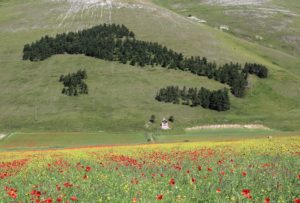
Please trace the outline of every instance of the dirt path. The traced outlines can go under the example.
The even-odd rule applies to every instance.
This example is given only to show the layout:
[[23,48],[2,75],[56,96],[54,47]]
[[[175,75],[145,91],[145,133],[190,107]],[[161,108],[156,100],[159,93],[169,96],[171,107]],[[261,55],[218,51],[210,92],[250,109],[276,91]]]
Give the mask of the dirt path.
[[271,129],[263,125],[259,124],[247,124],[243,125],[237,124],[222,124],[218,125],[209,125],[197,126],[184,129],[188,131],[194,130],[209,129],[243,129],[241,128],[250,129],[258,129],[271,130]]
[[225,6],[232,6],[249,5],[260,5],[265,3],[269,1],[270,0],[205,0],[202,2],[209,4],[215,4]]

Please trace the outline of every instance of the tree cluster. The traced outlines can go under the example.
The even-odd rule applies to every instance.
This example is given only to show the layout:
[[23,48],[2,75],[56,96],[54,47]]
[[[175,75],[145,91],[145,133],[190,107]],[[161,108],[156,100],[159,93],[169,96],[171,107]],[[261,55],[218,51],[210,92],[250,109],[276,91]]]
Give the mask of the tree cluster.
[[97,26],[81,31],[58,34],[54,37],[47,36],[43,37],[39,40],[33,43],[25,45],[23,51],[23,60],[27,60],[36,61],[44,60],[55,54],[62,54],[66,53],[71,54],[84,54],[104,59],[113,60],[113,58],[115,47],[116,39],[121,39],[124,37],[134,38],[134,33],[129,31],[124,25],[120,26],[115,24],[109,25],[104,24]]
[[257,76],[261,78],[267,78],[268,76],[268,70],[265,65],[254,63],[246,63],[243,70],[245,73],[254,74]]
[[87,75],[85,70],[79,70],[75,73],[70,73],[67,75],[61,75],[59,81],[59,82],[63,83],[64,87],[62,90],[62,94],[65,94],[69,96],[77,96],[80,94],[88,94],[88,88],[87,84],[82,80],[87,79]]
[[230,102],[228,92],[228,90],[226,89],[217,90],[211,91],[203,87],[199,89],[195,88],[188,88],[184,87],[181,89],[177,86],[168,86],[168,87],[160,89],[155,98],[157,101],[176,104],[182,104],[192,106],[192,107],[201,106],[204,108],[207,108],[218,111],[225,111],[230,109]]
[[240,64],[229,63],[218,67],[215,62],[210,62],[204,57],[184,57],[182,53],[179,53],[160,44],[156,43],[143,41],[135,39],[135,34],[123,25],[110,24],[110,25],[103,24],[82,31],[59,34],[54,37],[45,36],[34,43],[25,45],[23,51],[23,59],[26,60],[36,61],[43,60],[55,54],[83,54],[101,59],[113,61],[118,61],[124,64],[136,65],[143,67],[147,65],[156,66],[161,66],[166,68],[184,70],[200,76],[205,76],[211,79],[214,79],[230,86],[231,93],[237,97],[244,97],[246,90],[248,73],[254,73],[260,77],[267,76],[267,70],[265,66],[258,64],[247,64],[243,70]]
[[246,88],[248,84],[248,74],[244,72],[243,71],[241,65],[237,63],[236,64],[232,63],[227,64],[227,63],[222,66],[216,71],[214,76],[216,80],[222,83],[228,84],[230,86],[230,90],[233,95],[237,97],[244,97],[246,93]]

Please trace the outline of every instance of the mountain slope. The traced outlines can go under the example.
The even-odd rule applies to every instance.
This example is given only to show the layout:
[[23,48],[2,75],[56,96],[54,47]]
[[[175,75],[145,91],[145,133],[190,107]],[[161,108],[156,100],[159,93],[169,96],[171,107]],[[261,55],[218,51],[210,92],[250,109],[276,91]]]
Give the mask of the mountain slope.
[[[285,130],[299,130],[300,126],[295,121],[300,119],[300,77],[298,77],[300,60],[296,57],[277,50],[252,43],[194,21],[153,4],[148,1],[112,1],[96,0],[82,1],[78,0],[54,1],[47,0],[39,1],[35,0],[23,1],[17,0],[9,1],[0,1],[0,53],[1,69],[0,130],[5,131],[17,130],[86,131],[141,131],[151,114],[155,114],[158,119],[174,115],[177,121],[175,127],[180,128],[194,125],[214,123],[261,123],[274,128]],[[174,85],[193,87],[222,88],[223,85],[207,78],[194,76],[189,73],[150,67],[142,68],[111,62],[104,61],[79,55],[58,55],[41,62],[21,61],[23,45],[34,41],[47,34],[52,35],[68,31],[74,31],[100,24],[112,22],[125,25],[136,33],[137,39],[158,42],[187,55],[196,55],[205,56],[220,63],[235,61],[241,62],[250,61],[266,64],[270,70],[270,78],[266,80],[260,80],[255,77],[251,77],[247,96],[243,99],[232,98],[232,110],[220,113],[202,109],[185,106],[158,103],[154,99],[157,90],[168,85]],[[58,80],[60,75],[75,71],[81,68],[86,68],[89,77],[87,81],[90,92],[88,96],[68,97],[60,93],[62,87]]]
[[267,47],[275,48],[296,56],[299,56],[300,52],[300,9],[299,2],[295,0],[279,1],[281,0],[199,0],[191,0],[187,1],[177,0],[167,0],[163,1],[159,0],[152,0],[155,2],[179,13],[185,16],[192,15],[200,19],[205,20],[208,25],[218,28],[221,26],[226,27],[226,31],[237,36],[252,42],[258,43]]

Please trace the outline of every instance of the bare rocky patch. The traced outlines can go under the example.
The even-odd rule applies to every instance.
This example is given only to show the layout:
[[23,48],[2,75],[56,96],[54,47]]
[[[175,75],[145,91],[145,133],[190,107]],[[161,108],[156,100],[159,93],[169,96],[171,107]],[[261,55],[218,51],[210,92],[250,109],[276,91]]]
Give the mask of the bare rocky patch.
[[203,19],[199,19],[198,17],[194,16],[189,16],[188,19],[192,20],[199,23],[206,23],[207,21]]
[[7,135],[5,134],[0,134],[0,140],[4,139]]
[[88,9],[97,8],[101,8],[110,9],[114,8],[119,9],[124,8],[135,9],[139,9],[156,10],[156,9],[144,3],[138,2],[139,3],[132,2],[130,3],[125,1],[119,0],[72,0],[52,0],[50,1],[59,2],[65,2],[71,5],[72,11],[74,13],[80,12],[80,11]]
[[64,27],[69,26],[70,22],[69,21],[79,16],[83,19],[87,14],[91,18],[100,20],[103,18],[107,19],[108,23],[112,23],[112,16],[113,10],[122,9],[122,8],[131,9],[141,9],[153,12],[157,9],[143,2],[129,2],[122,0],[50,0],[53,2],[64,3],[63,9],[65,10],[62,14],[58,16],[59,23],[58,27]]

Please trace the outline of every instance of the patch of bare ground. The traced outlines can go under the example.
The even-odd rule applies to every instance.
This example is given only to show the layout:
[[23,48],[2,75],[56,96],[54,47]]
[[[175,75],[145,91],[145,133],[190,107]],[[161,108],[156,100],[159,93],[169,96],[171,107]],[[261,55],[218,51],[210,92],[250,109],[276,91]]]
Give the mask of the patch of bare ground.
[[6,134],[0,134],[0,140],[4,139],[6,136]]
[[270,0],[203,0],[203,3],[211,4],[215,5],[228,6],[232,6],[249,5],[260,5],[264,4]]
[[283,41],[290,45],[291,46],[293,46],[294,47],[296,52],[300,52],[300,36],[296,36],[288,35],[289,36],[284,36],[282,37]]
[[184,130],[190,131],[194,130],[211,129],[243,129],[256,129],[271,130],[271,129],[261,124],[247,124],[243,125],[239,124],[221,124],[217,125],[208,125],[198,126],[187,128]]
[[[112,21],[112,16],[113,10],[118,9],[126,8],[127,9],[141,9],[146,10],[151,12],[156,11],[156,8],[149,5],[145,2],[138,1],[130,2],[123,0],[51,0],[52,2],[67,3],[63,9],[66,10],[61,13],[58,17],[59,23],[58,27],[65,27],[70,25],[70,19],[73,19],[77,14],[82,18],[86,15],[96,20],[100,20],[103,18],[107,18],[109,23],[113,22]],[[109,16],[103,16],[107,14]]]
[[188,18],[196,22],[202,23],[206,23],[208,21],[201,19],[197,18],[199,17],[193,16],[189,16]]

